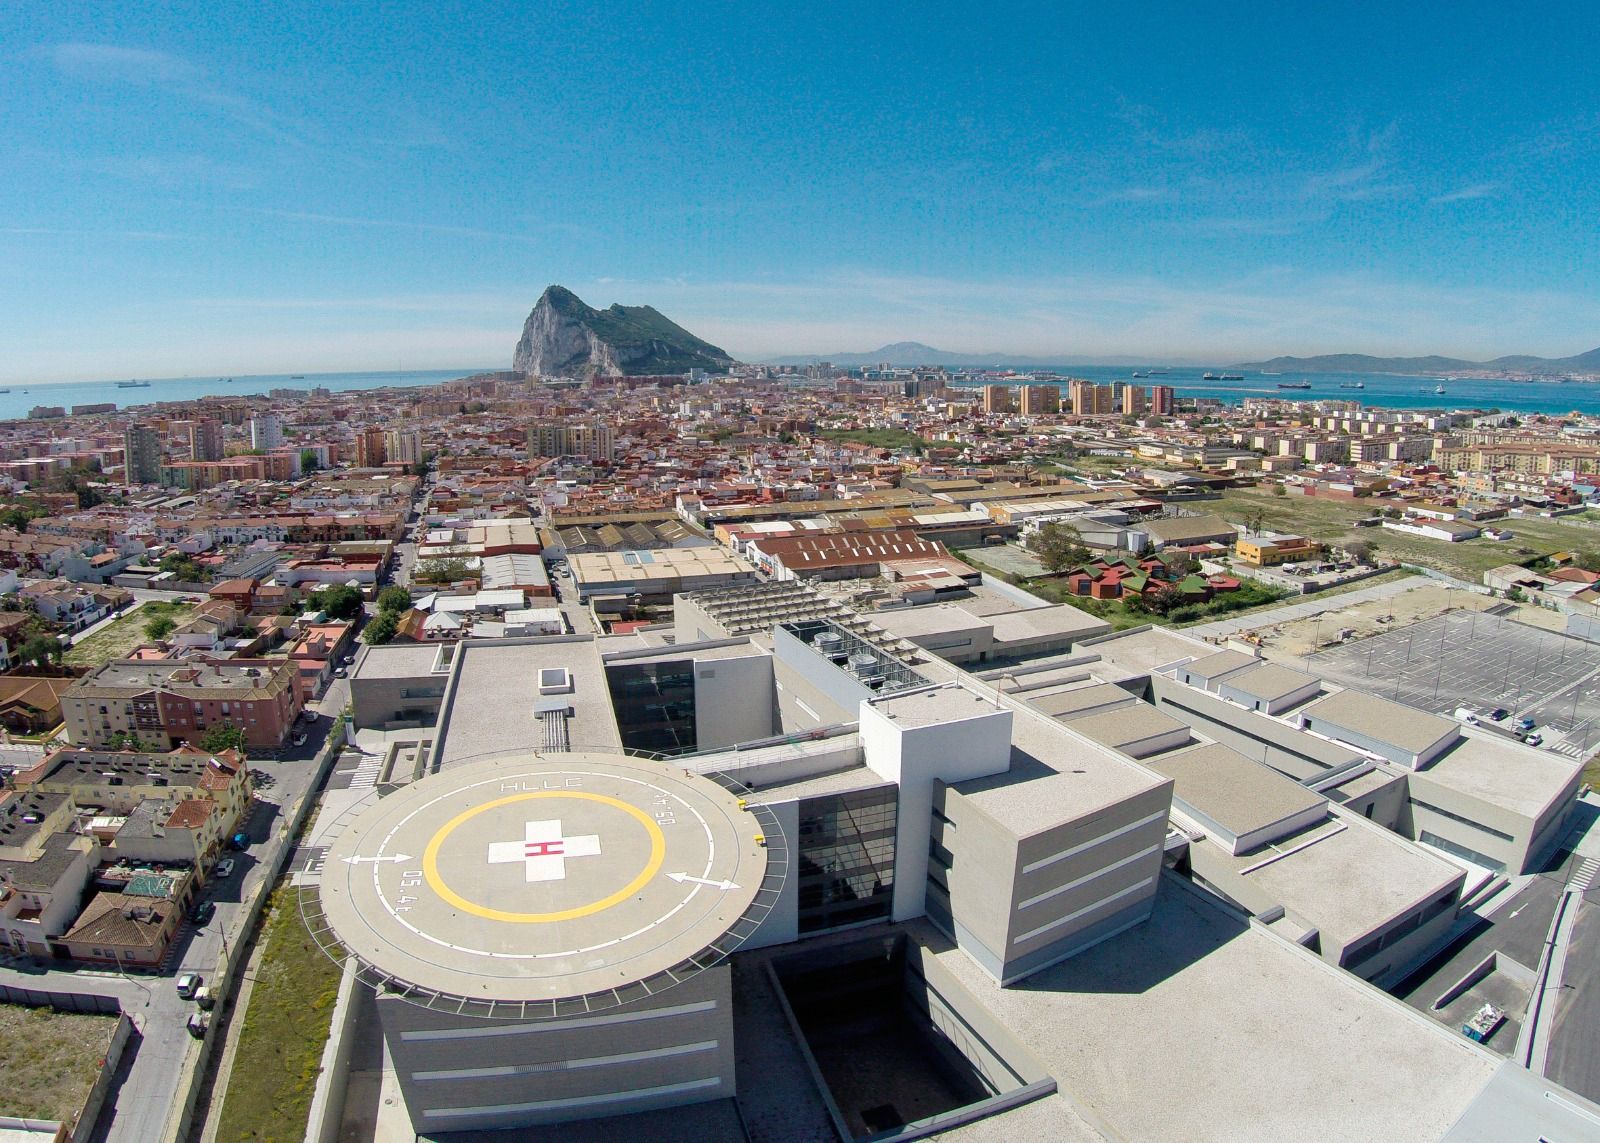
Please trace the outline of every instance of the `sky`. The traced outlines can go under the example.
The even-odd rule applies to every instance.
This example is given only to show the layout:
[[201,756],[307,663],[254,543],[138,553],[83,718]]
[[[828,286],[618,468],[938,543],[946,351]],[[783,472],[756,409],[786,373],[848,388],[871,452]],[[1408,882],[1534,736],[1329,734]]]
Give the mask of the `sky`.
[[1600,8],[1592,4],[885,4],[564,3],[512,4],[80,4],[56,1],[0,6],[0,381],[507,366],[523,319],[546,284],[561,282],[593,305],[648,303],[741,358],[863,350],[907,339],[962,353],[1005,352],[1080,361],[1119,356],[1223,362],[1321,352],[1571,355],[1600,345]]

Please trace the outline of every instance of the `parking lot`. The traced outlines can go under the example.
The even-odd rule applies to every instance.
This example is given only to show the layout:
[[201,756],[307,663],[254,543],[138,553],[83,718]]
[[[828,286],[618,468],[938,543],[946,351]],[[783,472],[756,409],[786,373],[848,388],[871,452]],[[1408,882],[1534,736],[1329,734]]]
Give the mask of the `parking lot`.
[[[1510,733],[1515,719],[1525,715],[1533,720],[1546,748],[1573,758],[1585,758],[1600,746],[1600,646],[1556,632],[1530,627],[1498,615],[1458,611],[1417,622],[1314,655],[1305,660],[1307,669],[1329,680],[1359,687],[1449,717],[1461,706],[1477,710],[1485,726]],[[1486,716],[1497,707],[1511,712],[1499,725]]]

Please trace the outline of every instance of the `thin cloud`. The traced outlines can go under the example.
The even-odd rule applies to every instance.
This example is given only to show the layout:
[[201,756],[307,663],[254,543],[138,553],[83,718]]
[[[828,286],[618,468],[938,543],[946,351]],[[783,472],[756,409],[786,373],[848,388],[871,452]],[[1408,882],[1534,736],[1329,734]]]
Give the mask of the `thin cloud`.
[[1430,204],[1437,205],[1492,198],[1497,197],[1500,187],[1495,183],[1481,183],[1467,186],[1429,198]]
[[240,207],[241,212],[298,222],[341,227],[382,229],[439,234],[451,236],[525,243],[536,243],[542,239],[535,235],[510,233],[463,226],[403,220],[358,217],[262,208]]
[[257,100],[238,93],[218,82],[206,69],[182,57],[161,51],[98,43],[68,42],[47,49],[47,54],[59,72],[80,81],[152,87],[217,110],[239,124],[279,142],[298,147],[307,146],[305,125],[278,113]]
[[140,241],[166,241],[177,240],[187,237],[183,234],[155,231],[104,229],[6,226],[0,228],[0,234],[18,236],[36,236],[131,240]]

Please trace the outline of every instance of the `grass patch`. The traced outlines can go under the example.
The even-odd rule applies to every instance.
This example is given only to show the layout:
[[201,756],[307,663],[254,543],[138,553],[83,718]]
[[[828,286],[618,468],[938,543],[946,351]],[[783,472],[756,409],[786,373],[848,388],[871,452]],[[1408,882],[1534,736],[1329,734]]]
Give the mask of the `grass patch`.
[[1298,533],[1330,544],[1360,540],[1372,543],[1379,554],[1437,570],[1469,582],[1481,584],[1483,572],[1505,564],[1519,563],[1532,557],[1518,550],[1525,547],[1540,555],[1600,545],[1600,533],[1590,524],[1568,520],[1510,517],[1488,523],[1490,527],[1509,529],[1515,537],[1507,542],[1482,538],[1454,543],[1378,528],[1355,528],[1354,521],[1370,517],[1376,508],[1369,500],[1346,501],[1294,495],[1281,496],[1236,488],[1205,504],[1202,509],[1215,512],[1231,522],[1254,526],[1258,516],[1267,529]]
[[1147,624],[1181,626],[1278,604],[1284,600],[1286,593],[1246,580],[1238,591],[1217,594],[1209,602],[1183,605],[1164,615],[1128,607],[1122,600],[1097,600],[1069,594],[1065,580],[1040,579],[1027,582],[1027,590],[1050,601],[1075,607],[1105,620],[1117,631]]
[[872,429],[828,430],[816,434],[823,439],[839,442],[848,442],[888,449],[914,448],[920,450],[932,447],[929,442],[907,430],[894,428],[877,428]]
[[116,620],[78,642],[65,653],[64,660],[67,664],[91,667],[97,667],[107,662],[126,657],[138,645],[149,641],[143,628],[153,619],[164,616],[181,625],[194,611],[193,605],[164,601],[151,601],[129,611]]
[[98,1077],[117,1022],[117,1016],[59,1013],[49,1008],[32,1008],[8,1004],[0,1006],[0,1085],[0,1115],[58,1121],[72,1124]]
[[221,1109],[217,1140],[224,1142],[289,1143],[303,1138],[342,971],[314,942],[301,919],[296,894],[286,879],[273,891],[260,939],[264,943]]

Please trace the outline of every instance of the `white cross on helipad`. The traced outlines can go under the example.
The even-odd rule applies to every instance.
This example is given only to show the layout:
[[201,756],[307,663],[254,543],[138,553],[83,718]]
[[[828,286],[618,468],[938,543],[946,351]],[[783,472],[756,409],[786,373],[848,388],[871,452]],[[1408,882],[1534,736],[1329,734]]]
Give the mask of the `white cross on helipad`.
[[524,841],[489,843],[487,860],[491,863],[503,863],[521,861],[525,863],[525,878],[528,882],[562,880],[566,877],[565,859],[571,857],[595,856],[601,853],[599,836],[594,834],[563,837],[560,820],[527,821]]

